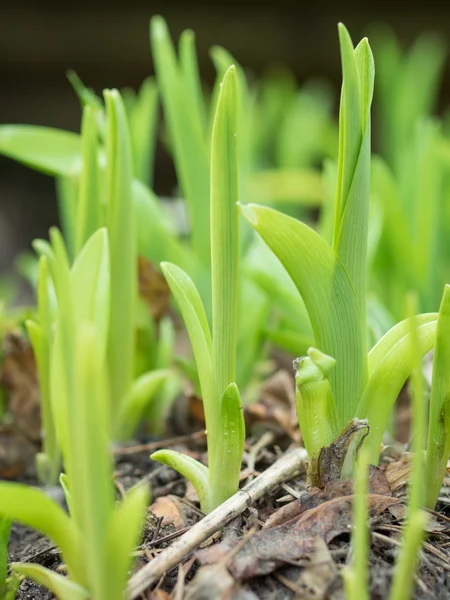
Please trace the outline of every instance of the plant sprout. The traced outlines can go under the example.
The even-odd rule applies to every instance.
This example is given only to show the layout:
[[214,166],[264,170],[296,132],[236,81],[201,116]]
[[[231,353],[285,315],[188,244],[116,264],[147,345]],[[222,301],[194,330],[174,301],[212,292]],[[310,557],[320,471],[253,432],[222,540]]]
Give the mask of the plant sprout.
[[[373,88],[374,65],[368,42],[364,39],[354,51],[347,31],[341,24],[339,28],[343,69],[343,83],[340,118],[340,143],[333,247],[329,246],[317,233],[302,223],[272,209],[255,205],[242,206],[241,211],[282,263],[301,294],[310,318],[318,350],[313,349],[297,364],[297,403],[300,426],[305,435],[306,447],[311,456],[317,455],[323,446],[330,445],[353,418],[367,420],[370,431],[364,441],[370,462],[377,463],[379,449],[392,406],[414,365],[410,354],[405,351],[411,339],[408,320],[397,324],[366,354],[366,265],[370,162],[370,126],[369,111]],[[418,345],[422,356],[432,349],[435,341],[437,313],[419,315],[416,320]],[[439,320],[444,318],[446,302],[443,301]],[[429,427],[436,428],[436,421],[432,420]],[[442,398],[436,405],[442,406]]]
[[211,165],[211,241],[212,299],[212,336],[210,331],[204,307],[194,283],[179,267],[164,262],[162,268],[183,316],[191,341],[197,365],[205,413],[208,443],[208,468],[191,458],[174,451],[160,450],[151,457],[180,471],[194,485],[204,511],[209,512],[233,494],[238,487],[245,433],[240,395],[235,383],[236,375],[237,304],[238,256],[236,126],[236,71],[232,66],[226,72],[219,94],[212,136]]
[[65,466],[65,472],[61,479],[70,513],[70,518],[58,504],[39,490],[19,484],[0,482],[0,515],[19,521],[44,533],[60,548],[68,571],[68,578],[41,566],[27,563],[10,565],[14,572],[31,577],[48,588],[61,600],[87,599],[93,597],[99,600],[122,599],[127,580],[131,552],[139,536],[147,500],[147,490],[141,486],[129,493],[119,506],[115,506],[110,451],[111,435],[114,419],[113,406],[109,399],[107,365],[110,294],[110,266],[108,236],[106,229],[100,229],[89,238],[71,269],[62,238],[57,230],[52,230],[48,256],[40,260],[42,266],[47,262],[54,286],[58,308],[50,354],[50,381],[52,409],[55,427]]

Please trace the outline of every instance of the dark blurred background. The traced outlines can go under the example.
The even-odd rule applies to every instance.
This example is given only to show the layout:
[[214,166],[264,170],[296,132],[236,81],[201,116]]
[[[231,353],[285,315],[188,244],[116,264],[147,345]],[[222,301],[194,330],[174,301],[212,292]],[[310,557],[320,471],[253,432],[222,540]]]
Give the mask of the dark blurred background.
[[[293,70],[299,83],[313,75],[321,75],[331,80],[336,87],[340,84],[340,62],[336,24],[343,20],[355,42],[367,33],[369,25],[380,21],[390,24],[404,43],[408,44],[423,30],[439,30],[450,42],[450,5],[433,0],[416,5],[403,6],[385,1],[361,2],[357,5],[329,1],[291,2],[282,0],[255,5],[251,0],[211,2],[99,2],[86,0],[50,2],[0,0],[0,122],[40,124],[79,131],[80,106],[65,76],[66,69],[73,68],[87,84],[99,92],[105,87],[138,86],[152,70],[148,36],[149,16],[159,13],[165,17],[175,39],[184,28],[191,28],[197,33],[197,45],[202,75],[206,82],[212,82],[214,73],[207,51],[214,44],[224,45],[246,67],[258,74],[270,63],[284,62]],[[56,205],[53,180],[0,157],[0,271],[10,270],[17,251],[28,248],[32,238],[46,235],[49,226],[57,221]],[[159,147],[156,160],[155,188],[158,193],[168,194],[175,180],[168,155]],[[450,101],[450,67],[447,63],[441,98],[442,105]]]

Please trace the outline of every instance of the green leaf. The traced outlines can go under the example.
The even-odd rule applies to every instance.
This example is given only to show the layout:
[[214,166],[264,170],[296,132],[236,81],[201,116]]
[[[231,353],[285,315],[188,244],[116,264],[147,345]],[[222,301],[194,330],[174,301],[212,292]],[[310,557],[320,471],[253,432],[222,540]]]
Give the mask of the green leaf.
[[302,439],[310,457],[326,446],[330,446],[337,438],[340,433],[338,426],[339,421],[336,412],[336,408],[329,381],[329,374],[335,368],[336,362],[333,358],[322,353],[314,348],[309,348],[306,356],[297,360],[295,379],[296,383],[296,404]]
[[[399,328],[391,338],[388,346],[386,339],[390,332],[378,343],[383,345],[386,349],[385,353],[381,355],[377,363],[372,363],[369,379],[361,397],[356,413],[358,419],[368,419],[370,431],[363,445],[368,448],[370,462],[375,465],[379,456],[379,449],[392,407],[401,389],[414,367],[414,361],[410,351],[411,333],[408,331],[398,340],[398,331],[404,331],[405,324],[401,323]],[[417,341],[420,355],[423,356],[430,351],[434,344],[436,328],[436,320],[423,323],[417,318]]]
[[215,508],[212,496],[213,491],[211,490],[208,477],[208,468],[193,458],[176,451],[170,450],[158,450],[149,457],[176,470],[184,477],[191,482],[195,489],[199,498],[202,510],[207,513]]
[[82,540],[74,523],[59,505],[37,489],[25,485],[7,482],[0,482],[0,515],[19,522],[39,531],[50,538],[61,550],[72,579],[82,584],[85,580],[84,564],[82,550]]
[[182,72],[177,62],[177,58],[164,19],[156,15],[150,22],[150,34],[154,63],[165,116],[175,160],[175,165],[179,182],[185,197],[189,213],[193,247],[198,255],[208,264],[210,256],[209,235],[209,190],[210,184],[209,161],[206,142],[202,130],[202,125],[195,110],[195,100],[190,97],[191,87],[186,85]]
[[86,106],[83,111],[82,126],[82,168],[79,185],[79,193],[77,205],[76,233],[75,248],[75,255],[77,255],[87,240],[103,223],[100,194],[99,168],[98,165],[98,137],[97,116],[96,109],[91,106]]
[[140,182],[135,180],[133,184],[133,196],[135,224],[137,239],[138,253],[152,261],[158,263],[164,260],[175,263],[185,271],[192,273],[196,269],[197,258],[188,245],[181,243],[163,212],[157,197]]
[[213,374],[212,351],[212,341],[205,311],[196,287],[190,278],[178,267],[169,263],[161,263],[161,267],[173,295],[178,305],[188,332],[194,354],[199,376],[209,439],[215,440],[219,426]]
[[237,312],[238,286],[238,213],[236,205],[238,198],[236,143],[236,81],[235,70],[232,65],[225,74],[218,101],[213,129],[211,155],[211,235],[212,309],[213,365],[217,400],[221,398],[228,385],[236,379]]
[[138,295],[137,288],[137,272],[135,222],[132,200],[132,164],[131,145],[123,102],[117,90],[104,92],[108,123],[106,142],[107,152],[107,170],[106,174],[108,215],[107,219],[110,247],[111,281],[109,342],[108,346],[111,401],[114,415],[129,392],[134,370],[134,330],[135,306]]
[[153,182],[153,169],[154,155],[157,137],[158,115],[158,96],[156,84],[153,78],[148,77],[143,82],[138,93],[129,116],[129,120],[131,139],[133,150],[134,174],[135,178],[150,187]]
[[141,420],[146,408],[166,381],[170,374],[170,370],[155,370],[144,374],[134,381],[127,397],[122,406],[121,416],[119,420],[120,424],[120,428],[119,432],[121,439],[130,439],[135,431]]
[[179,44],[180,65],[182,74],[184,80],[184,84],[189,91],[186,100],[191,101],[191,109],[195,115],[195,120],[200,123],[205,131],[207,121],[206,112],[201,83],[195,45],[195,33],[191,30],[186,30],[181,33]]
[[444,291],[437,322],[434,352],[432,381],[430,401],[428,439],[426,461],[426,473],[428,473],[428,481],[426,489],[426,505],[433,510],[440,492],[450,453],[450,326],[450,286],[446,285]]
[[74,133],[52,128],[29,125],[0,125],[0,153],[19,162],[50,175],[72,177],[80,172],[81,166],[81,139],[79,135]]
[[70,276],[74,298],[74,304],[78,326],[89,323],[96,327],[102,345],[101,350],[102,356],[106,350],[106,346],[109,326],[110,308],[110,268],[108,234],[106,227],[98,230],[89,238],[79,254],[71,270]]
[[336,404],[340,430],[353,416],[364,385],[366,376],[365,331],[361,331],[359,307],[355,293],[346,271],[342,264],[328,245],[318,234],[304,224],[275,210],[257,205],[241,206],[241,211],[282,263],[300,293],[308,311],[315,338],[315,344],[320,350],[336,359],[336,368],[329,376],[331,388]]
[[75,250],[77,231],[77,216],[78,186],[78,179],[60,176],[56,180],[56,186],[58,206],[58,210],[61,221],[61,228],[63,232],[68,254],[72,262],[75,255]]
[[57,573],[38,564],[16,563],[12,563],[11,568],[13,571],[24,576],[32,579],[49,590],[60,600],[89,600],[91,594],[85,589],[64,576]]
[[8,571],[8,545],[10,532],[12,523],[10,519],[6,518],[0,517],[0,597],[3,598],[7,588],[6,582]]
[[225,390],[221,400],[221,426],[217,440],[213,441],[214,446],[209,448],[210,455],[209,476],[213,508],[217,507],[235,493],[238,489],[245,438],[245,427],[241,397],[237,385],[231,382]]
[[72,434],[70,449],[72,468],[68,475],[69,486],[74,512],[73,516],[83,536],[83,553],[89,580],[89,587],[92,597],[102,600],[109,599],[105,592],[110,568],[106,560],[104,544],[107,537],[109,524],[114,508],[114,492],[111,479],[112,467],[110,452],[110,416],[109,395],[107,391],[106,362],[97,330],[92,326],[82,326],[78,333],[76,343],[72,350],[74,363],[78,374],[75,403],[71,408],[72,418],[70,425]]
[[144,485],[138,485],[137,487],[129,491],[124,499],[115,509],[109,524],[108,536],[105,545],[106,562],[108,566],[108,570],[105,582],[106,588],[105,600],[119,600],[123,599],[131,561],[131,554],[138,544],[145,520],[149,496],[148,491]]
[[336,204],[334,249],[344,265],[353,284],[360,309],[360,327],[365,330],[366,324],[365,304],[366,300],[366,279],[370,184],[370,108],[373,94],[374,76],[374,66],[373,57],[367,39],[363,39],[355,51],[348,33],[344,26],[339,24],[343,75],[343,82],[341,102],[337,200]]

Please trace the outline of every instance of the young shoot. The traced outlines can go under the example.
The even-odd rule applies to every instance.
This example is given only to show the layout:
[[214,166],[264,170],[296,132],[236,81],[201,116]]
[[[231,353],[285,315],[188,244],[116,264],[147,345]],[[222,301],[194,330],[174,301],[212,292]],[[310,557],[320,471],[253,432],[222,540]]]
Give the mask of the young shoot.
[[192,482],[200,499],[202,510],[209,512],[233,494],[238,487],[245,432],[240,394],[236,385],[236,364],[238,252],[236,128],[236,75],[234,67],[230,67],[226,72],[220,91],[213,128],[211,154],[211,198],[210,202],[211,224],[210,230],[212,285],[212,336],[210,331],[204,307],[194,283],[179,267],[168,263],[161,264],[168,283],[179,306],[189,334],[197,366],[205,414],[208,446],[208,468],[191,458],[174,451],[162,450],[152,454],[153,458],[176,469]]

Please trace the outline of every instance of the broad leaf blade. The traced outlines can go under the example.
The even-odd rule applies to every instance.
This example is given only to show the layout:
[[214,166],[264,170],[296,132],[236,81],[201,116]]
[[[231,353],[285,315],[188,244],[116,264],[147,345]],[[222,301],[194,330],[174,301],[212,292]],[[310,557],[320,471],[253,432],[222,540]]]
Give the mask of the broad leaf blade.
[[304,224],[275,210],[255,205],[241,206],[241,211],[282,263],[299,291],[306,306],[314,333],[316,347],[336,359],[336,368],[330,375],[330,383],[340,420],[339,427],[343,428],[354,415],[365,381],[366,374],[365,331],[361,331],[359,307],[354,290],[344,267],[327,243],[315,232]]
[[[376,464],[379,454],[379,449],[392,407],[401,389],[414,367],[414,358],[409,350],[411,342],[411,333],[407,332],[400,340],[393,336],[393,342],[389,350],[385,344],[387,352],[380,358],[377,364],[373,364],[367,384],[362,394],[356,413],[358,419],[368,419],[370,431],[364,443],[368,450],[371,463]],[[434,344],[436,328],[436,320],[421,324],[418,318],[417,335],[417,341],[420,355],[423,356],[430,351]]]
[[81,139],[79,135],[71,132],[51,128],[28,125],[1,125],[0,130],[0,153],[19,162],[50,175],[72,177],[80,172],[81,166]]

